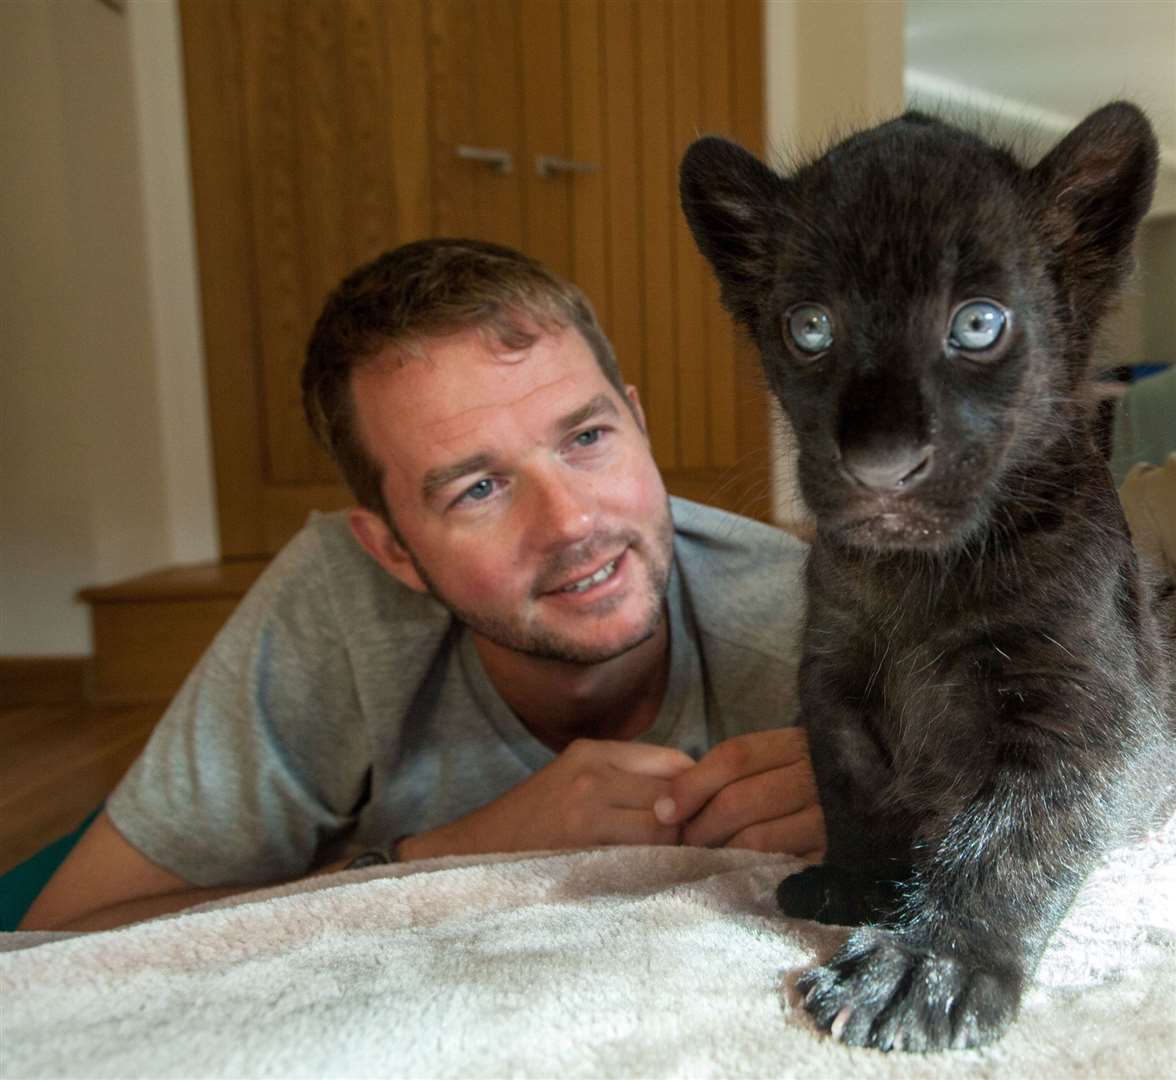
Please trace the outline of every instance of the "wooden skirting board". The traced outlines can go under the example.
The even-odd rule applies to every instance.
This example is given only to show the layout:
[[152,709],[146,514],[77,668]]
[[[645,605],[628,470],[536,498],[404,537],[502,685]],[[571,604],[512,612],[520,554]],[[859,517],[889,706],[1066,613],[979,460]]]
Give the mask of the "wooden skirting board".
[[84,590],[78,596],[90,606],[94,641],[94,660],[89,698],[97,702],[162,702],[171,698],[243,596],[268,564],[267,558],[234,560],[169,568],[112,585]]
[[168,568],[111,585],[84,589],[78,595],[91,609],[94,656],[0,657],[0,708],[91,702],[121,704],[168,702],[269,560],[258,558]]
[[84,702],[87,698],[87,687],[91,658],[87,656],[35,656],[31,657],[0,657],[0,708],[46,705],[66,705]]

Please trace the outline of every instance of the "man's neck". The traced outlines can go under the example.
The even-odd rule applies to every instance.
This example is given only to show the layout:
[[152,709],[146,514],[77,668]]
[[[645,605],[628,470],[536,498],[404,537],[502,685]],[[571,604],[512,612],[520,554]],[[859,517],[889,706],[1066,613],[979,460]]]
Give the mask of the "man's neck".
[[667,615],[649,639],[620,656],[598,664],[585,665],[535,658],[500,646],[475,633],[472,638],[488,678],[510,708],[539,740],[558,753],[577,738],[631,740],[653,725],[664,696],[669,671],[670,639]]

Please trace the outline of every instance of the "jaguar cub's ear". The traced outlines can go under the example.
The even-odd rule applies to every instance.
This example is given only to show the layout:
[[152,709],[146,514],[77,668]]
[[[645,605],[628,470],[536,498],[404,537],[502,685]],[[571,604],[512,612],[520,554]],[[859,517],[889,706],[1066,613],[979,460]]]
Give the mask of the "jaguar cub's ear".
[[1113,102],[1091,114],[1068,135],[1029,174],[1042,199],[1047,240],[1062,259],[1069,298],[1089,319],[1096,318],[1130,267],[1130,250],[1135,231],[1151,202],[1158,161],[1158,144],[1151,126],[1143,112],[1128,102]]
[[720,284],[723,303],[733,316],[754,332],[760,300],[771,287],[774,269],[773,246],[774,227],[788,183],[745,149],[720,137],[707,136],[690,145],[679,170],[681,204],[697,245],[713,267]]

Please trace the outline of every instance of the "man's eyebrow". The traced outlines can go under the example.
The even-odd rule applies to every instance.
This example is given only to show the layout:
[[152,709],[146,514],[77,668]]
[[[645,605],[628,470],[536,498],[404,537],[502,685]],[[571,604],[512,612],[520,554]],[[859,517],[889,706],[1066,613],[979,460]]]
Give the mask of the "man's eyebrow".
[[426,501],[430,500],[437,492],[464,476],[485,470],[494,461],[491,455],[483,452],[475,454],[454,463],[429,470],[422,479],[422,493]]
[[610,395],[601,392],[584,405],[558,420],[554,426],[555,430],[561,434],[565,434],[594,418],[607,416],[614,417],[620,414]]
[[[421,488],[424,499],[428,501],[448,485],[466,476],[486,470],[493,464],[494,456],[487,452],[479,452],[456,462],[429,470],[423,478]],[[558,419],[552,426],[557,435],[564,435],[594,418],[619,415],[619,411],[610,396],[601,392],[582,406]]]

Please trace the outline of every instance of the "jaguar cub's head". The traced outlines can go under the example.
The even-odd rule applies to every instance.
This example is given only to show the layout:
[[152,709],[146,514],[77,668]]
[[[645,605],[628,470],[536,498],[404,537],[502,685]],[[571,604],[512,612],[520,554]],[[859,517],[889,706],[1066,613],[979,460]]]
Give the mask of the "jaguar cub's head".
[[1023,167],[1009,153],[947,123],[914,113],[853,136],[792,175],[777,174],[736,144],[711,136],[693,143],[681,164],[681,200],[694,237],[718,277],[725,306],[756,340],[770,385],[796,428],[801,488],[823,532],[853,546],[879,550],[945,551],[966,543],[984,529],[999,501],[1088,422],[1082,393],[1094,331],[1129,263],[1133,234],[1150,201],[1159,150],[1144,114],[1129,104],[1115,102],[1089,116],[1035,167]]

